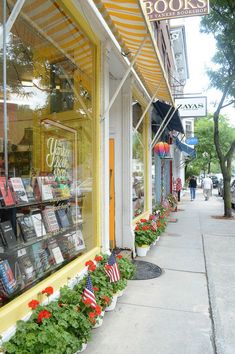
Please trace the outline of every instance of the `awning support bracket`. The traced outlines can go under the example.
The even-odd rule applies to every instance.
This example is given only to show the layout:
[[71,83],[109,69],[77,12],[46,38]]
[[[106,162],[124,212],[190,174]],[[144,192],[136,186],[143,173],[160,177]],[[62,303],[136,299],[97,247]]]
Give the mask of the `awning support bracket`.
[[160,83],[157,88],[154,94],[148,104],[146,108],[138,122],[135,128],[134,129],[134,134],[137,131],[148,110],[153,101],[157,94],[157,93],[159,90],[162,83]]
[[100,120],[103,121],[110,110],[113,104],[121,89],[128,76],[132,69],[143,47],[148,37],[148,33],[147,32],[139,48],[129,66],[126,72],[117,88],[110,101],[109,104]]

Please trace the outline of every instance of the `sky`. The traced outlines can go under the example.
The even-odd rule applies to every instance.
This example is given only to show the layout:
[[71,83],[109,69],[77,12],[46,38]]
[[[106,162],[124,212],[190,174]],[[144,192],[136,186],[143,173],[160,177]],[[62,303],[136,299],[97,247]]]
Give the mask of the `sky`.
[[[208,113],[213,113],[216,102],[218,103],[221,97],[222,93],[219,91],[209,87],[209,80],[205,69],[213,65],[211,60],[216,50],[216,44],[213,35],[204,34],[199,32],[201,16],[197,16],[195,17],[188,17],[174,20],[174,24],[184,24],[186,32],[186,41],[188,61],[189,71],[189,79],[186,84],[185,89],[185,93],[193,93],[203,96],[207,96]],[[235,108],[231,107],[222,110],[221,113],[227,116],[231,124],[235,127]]]

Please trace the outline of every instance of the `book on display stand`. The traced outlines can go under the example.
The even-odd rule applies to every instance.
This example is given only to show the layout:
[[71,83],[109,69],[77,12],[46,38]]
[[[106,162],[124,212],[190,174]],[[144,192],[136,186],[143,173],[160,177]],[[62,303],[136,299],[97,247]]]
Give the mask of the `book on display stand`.
[[28,203],[28,199],[25,188],[23,184],[22,179],[18,177],[11,177],[10,180],[14,196],[16,204],[27,203]]
[[14,202],[13,196],[11,192],[9,184],[8,185],[6,189],[6,177],[0,177],[0,194],[2,198],[2,205],[5,206],[14,206],[15,204],[15,200]]

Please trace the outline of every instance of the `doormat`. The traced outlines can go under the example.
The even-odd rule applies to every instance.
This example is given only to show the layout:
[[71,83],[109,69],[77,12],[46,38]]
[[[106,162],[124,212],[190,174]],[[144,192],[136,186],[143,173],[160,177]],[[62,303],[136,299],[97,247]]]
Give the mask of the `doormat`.
[[173,218],[168,218],[167,221],[171,223],[176,223],[178,220],[179,219]]
[[162,269],[158,266],[152,263],[144,261],[134,260],[133,259],[133,263],[136,267],[136,271],[134,277],[130,280],[144,280],[151,279],[159,277],[162,273]]

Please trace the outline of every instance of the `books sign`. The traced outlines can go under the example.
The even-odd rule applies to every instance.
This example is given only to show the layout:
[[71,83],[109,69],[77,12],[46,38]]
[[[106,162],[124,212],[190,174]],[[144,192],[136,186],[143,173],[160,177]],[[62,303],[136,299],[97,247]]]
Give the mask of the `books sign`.
[[145,0],[143,1],[146,11],[146,12],[150,21],[156,21],[168,19],[173,18],[187,17],[196,16],[200,16],[205,15],[209,13],[209,0]]
[[207,116],[207,97],[203,96],[199,97],[187,97],[177,98],[175,99],[175,103],[178,109],[181,118],[188,117],[203,117]]

